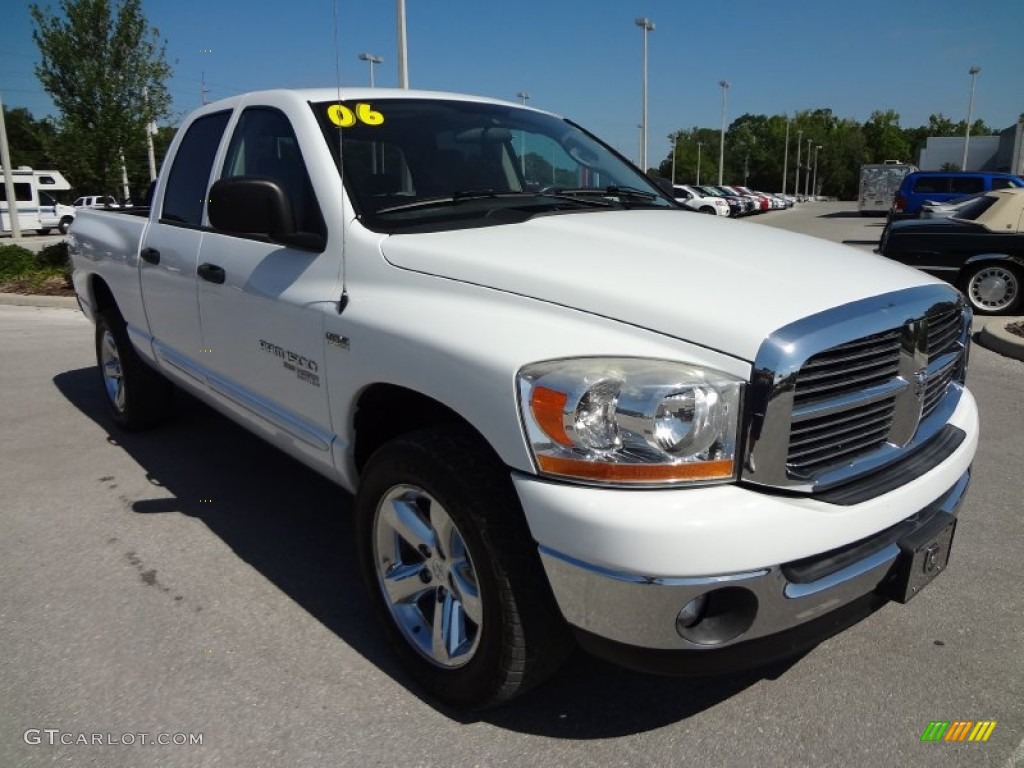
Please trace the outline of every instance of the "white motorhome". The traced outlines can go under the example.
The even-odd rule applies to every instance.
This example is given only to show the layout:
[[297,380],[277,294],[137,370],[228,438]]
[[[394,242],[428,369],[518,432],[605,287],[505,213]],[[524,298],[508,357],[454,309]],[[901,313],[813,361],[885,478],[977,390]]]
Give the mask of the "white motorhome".
[[[41,234],[47,234],[52,227],[58,227],[65,232],[70,221],[64,221],[64,215],[54,221],[54,217],[57,208],[53,198],[49,193],[71,190],[70,184],[60,172],[52,170],[36,170],[22,166],[12,172],[18,219],[21,231],[35,231]],[[7,199],[6,174],[0,168],[0,233],[11,232],[10,204]]]

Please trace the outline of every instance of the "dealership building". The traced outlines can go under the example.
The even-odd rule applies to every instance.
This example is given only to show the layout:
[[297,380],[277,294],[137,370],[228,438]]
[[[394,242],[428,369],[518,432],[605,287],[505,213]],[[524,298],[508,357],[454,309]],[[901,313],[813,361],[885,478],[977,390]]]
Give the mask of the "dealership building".
[[[989,171],[1013,173],[1019,176],[1024,175],[1024,121],[1020,121],[996,135],[986,136],[970,136],[968,148],[968,156],[965,171]],[[948,170],[954,167],[959,169],[963,159],[965,137],[929,137],[921,151],[917,165],[922,170]]]

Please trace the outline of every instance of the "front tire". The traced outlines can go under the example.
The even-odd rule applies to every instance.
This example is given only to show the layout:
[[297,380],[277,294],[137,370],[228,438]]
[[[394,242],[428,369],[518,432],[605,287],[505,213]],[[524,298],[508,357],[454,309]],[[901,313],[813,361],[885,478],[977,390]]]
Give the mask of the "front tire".
[[68,233],[70,226],[74,218],[69,217],[65,217],[59,222],[58,228],[59,232],[63,235]]
[[97,363],[110,414],[119,427],[127,431],[136,431],[153,426],[165,420],[170,414],[172,394],[172,387],[168,381],[142,361],[132,345],[128,336],[125,322],[116,309],[109,309],[100,313],[97,318],[95,341]]
[[963,282],[963,291],[969,303],[977,314],[1013,314],[1021,302],[1021,279],[1019,271],[1000,263],[989,263],[975,267],[968,272]]
[[468,708],[491,707],[541,682],[558,668],[570,646],[568,630],[556,607],[538,555],[510,481],[509,472],[477,438],[460,429],[446,428],[403,436],[379,448],[366,465],[356,499],[357,542],[364,578],[393,648],[411,675],[433,696],[449,705]]

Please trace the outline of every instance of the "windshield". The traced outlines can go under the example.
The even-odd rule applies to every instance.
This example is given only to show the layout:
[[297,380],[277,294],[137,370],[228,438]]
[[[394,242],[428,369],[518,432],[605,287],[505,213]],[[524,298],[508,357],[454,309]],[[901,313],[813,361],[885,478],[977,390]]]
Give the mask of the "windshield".
[[571,123],[546,114],[509,105],[410,98],[358,103],[325,102],[311,105],[337,160],[341,156],[345,186],[364,224],[377,231],[394,232],[414,229],[442,229],[508,223],[547,213],[615,208],[674,207],[653,183],[611,149]]

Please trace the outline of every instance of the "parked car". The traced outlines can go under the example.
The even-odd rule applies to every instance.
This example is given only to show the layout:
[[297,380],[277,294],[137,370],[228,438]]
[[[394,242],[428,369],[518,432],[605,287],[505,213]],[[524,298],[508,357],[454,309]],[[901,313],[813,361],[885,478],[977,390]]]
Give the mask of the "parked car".
[[66,234],[76,215],[76,211],[74,207],[57,202],[48,192],[39,191],[39,215],[42,228],[40,232],[44,234],[56,227],[62,234]]
[[878,250],[883,256],[917,268],[947,281],[960,288],[975,311],[981,314],[1015,314],[1021,305],[1024,274],[1024,189],[1005,189],[986,193],[973,201],[954,218],[936,218],[893,221],[884,229]]
[[739,191],[737,187],[725,186],[716,186],[716,188],[722,190],[724,193],[738,197],[745,201],[746,214],[752,214],[761,212],[760,202],[753,196]]
[[744,199],[737,195],[727,193],[723,190],[717,187],[706,185],[699,185],[694,187],[708,196],[719,197],[725,200],[729,206],[731,217],[738,217],[746,215],[749,211],[749,207]]
[[76,199],[72,205],[76,208],[118,208],[120,207],[116,200],[111,196],[84,196]]
[[980,193],[942,202],[926,202],[919,211],[918,218],[971,218],[970,211],[977,205],[988,205],[984,202],[978,203],[974,201],[984,201],[986,193]]
[[[69,246],[80,307],[94,324],[95,385],[107,408],[95,443],[106,450],[105,429],[144,429],[171,415],[176,384],[347,490],[325,513],[353,513],[354,555],[382,632],[366,631],[367,644],[387,643],[427,693],[452,706],[494,705],[552,675],[577,642],[590,651],[639,669],[723,674],[801,652],[891,600],[907,602],[945,571],[978,440],[978,406],[965,385],[971,317],[956,289],[905,267],[816,238],[690,216],[615,150],[558,115],[486,98],[405,90],[332,88],[240,94],[199,108],[185,121],[168,150],[148,214],[83,207],[71,228]],[[520,157],[537,146],[557,156],[557,178],[541,189],[525,185]],[[901,650],[879,641],[877,664],[897,664]],[[941,600],[930,600],[916,610],[942,612]],[[215,467],[193,485],[217,482]],[[251,477],[254,490],[279,479]]]
[[943,202],[968,195],[999,189],[1024,187],[1024,179],[1011,174],[990,172],[951,172],[918,171],[905,175],[896,194],[890,216],[891,221],[916,217],[925,202]]
[[730,216],[730,210],[728,202],[722,197],[708,195],[695,187],[688,185],[674,185],[673,190],[673,198],[687,209],[707,214],[723,216]]

